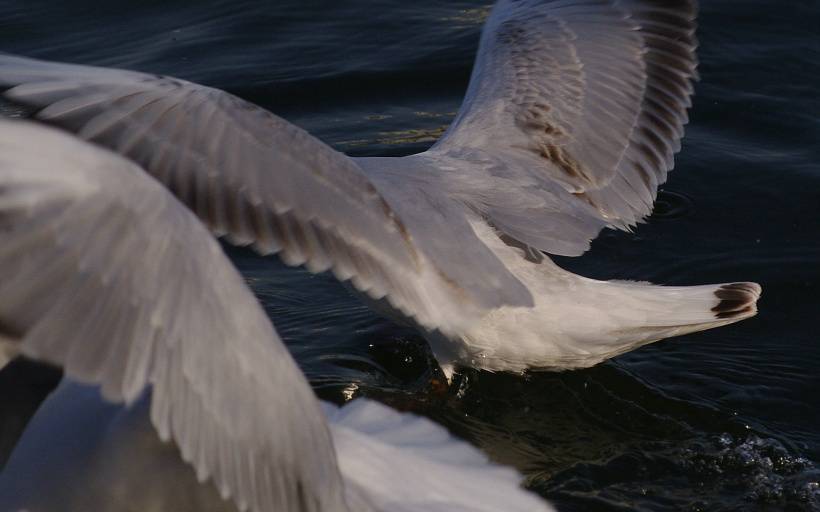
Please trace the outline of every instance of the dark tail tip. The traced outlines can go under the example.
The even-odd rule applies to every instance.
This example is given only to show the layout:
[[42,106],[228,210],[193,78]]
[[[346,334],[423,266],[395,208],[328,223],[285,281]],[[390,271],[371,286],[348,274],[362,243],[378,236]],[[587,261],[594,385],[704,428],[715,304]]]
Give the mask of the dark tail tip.
[[718,319],[728,319],[748,316],[757,312],[756,303],[762,292],[761,286],[756,283],[748,282],[742,282],[723,285],[715,291],[715,294],[720,301],[712,310]]

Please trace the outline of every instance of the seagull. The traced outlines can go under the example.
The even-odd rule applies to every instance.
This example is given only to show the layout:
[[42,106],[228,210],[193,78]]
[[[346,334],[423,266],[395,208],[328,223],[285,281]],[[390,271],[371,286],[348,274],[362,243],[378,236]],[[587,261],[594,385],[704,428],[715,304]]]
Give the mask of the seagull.
[[451,126],[428,151],[404,157],[349,158],[277,116],[228,93],[179,79],[130,71],[48,62],[7,55],[0,56],[0,86],[6,99],[33,108],[35,118],[126,156],[165,185],[217,235],[237,245],[250,245],[262,254],[277,253],[284,262],[318,272],[331,271],[381,314],[419,328],[448,379],[460,367],[513,372],[585,368],[657,340],[734,323],[755,315],[762,288],[757,283],[741,282],[681,287],[635,282],[590,280],[555,265],[550,255],[580,256],[603,228],[629,231],[651,213],[659,185],[665,182],[681,144],[697,73],[696,0],[499,0],[486,19],[466,97]]
[[[342,407],[318,401],[259,303],[207,228],[161,184],[125,158],[55,129],[21,120],[0,120],[0,340],[16,347],[25,356],[64,367],[66,378],[36,414],[0,477],[0,510],[37,512],[124,511],[237,511],[339,512],[554,511],[546,502],[520,488],[517,472],[491,463],[479,451],[427,419],[400,413],[368,399],[357,399]],[[173,440],[180,453],[159,442]],[[198,485],[209,478],[215,486]]]

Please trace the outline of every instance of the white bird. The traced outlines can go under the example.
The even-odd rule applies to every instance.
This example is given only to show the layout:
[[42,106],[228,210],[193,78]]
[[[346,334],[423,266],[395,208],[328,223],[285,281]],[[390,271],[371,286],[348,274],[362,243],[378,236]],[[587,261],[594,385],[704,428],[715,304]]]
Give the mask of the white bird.
[[419,326],[448,377],[461,365],[496,371],[583,368],[660,339],[729,324],[755,315],[761,287],[753,282],[670,288],[635,282],[591,280],[560,269],[547,255],[580,256],[593,239],[603,228],[628,229],[646,217],[679,149],[696,74],[696,0],[499,0],[486,21],[469,88],[457,117],[442,138],[427,152],[401,158],[349,158],[274,115],[225,92],[169,77],[0,56],[0,84],[7,99],[36,108],[35,118],[63,128],[132,159],[167,186],[217,234],[317,272],[328,270],[363,294],[379,311]]
[[[27,356],[62,366],[67,379],[38,411],[0,477],[0,510],[37,512],[136,511],[202,512],[234,510],[308,512],[552,511],[546,503],[519,487],[519,476],[513,470],[492,465],[478,451],[427,420],[398,412],[362,398],[341,408],[318,401],[256,299],[204,225],[167,190],[132,162],[57,130],[24,121],[0,121],[0,338]],[[105,405],[97,388],[79,386],[75,381],[98,385],[108,401],[131,407]],[[192,468],[182,465],[176,450],[158,440],[173,440]],[[216,487],[198,485],[197,481],[212,480]],[[148,414],[160,438],[149,426]]]

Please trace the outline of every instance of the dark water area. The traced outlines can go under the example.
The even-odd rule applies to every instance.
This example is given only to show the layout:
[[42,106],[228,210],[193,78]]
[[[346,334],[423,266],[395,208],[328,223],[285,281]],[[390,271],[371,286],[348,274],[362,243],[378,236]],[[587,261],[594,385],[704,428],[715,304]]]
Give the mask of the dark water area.
[[[701,10],[701,76],[683,148],[653,216],[633,233],[604,232],[584,258],[560,259],[559,264],[590,277],[644,280],[673,285],[750,280],[764,285],[758,317],[729,327],[659,342],[585,371],[515,375],[468,372],[445,397],[431,393],[428,384],[436,370],[422,337],[372,314],[329,275],[314,276],[242,250],[228,249],[321,396],[339,401],[352,396],[369,396],[430,417],[526,475],[527,486],[553,501],[563,511],[735,511],[820,510],[820,119],[820,1],[704,0]],[[127,68],[172,75],[224,89],[264,106],[352,156],[407,155],[429,148],[453,118],[467,85],[481,25],[491,1],[207,1],[53,2],[0,0],[0,50],[55,60]]]

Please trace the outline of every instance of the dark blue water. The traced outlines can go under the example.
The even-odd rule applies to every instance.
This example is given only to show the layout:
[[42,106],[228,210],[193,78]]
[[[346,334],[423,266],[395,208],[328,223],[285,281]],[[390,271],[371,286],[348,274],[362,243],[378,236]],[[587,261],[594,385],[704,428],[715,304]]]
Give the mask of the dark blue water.
[[[560,264],[589,276],[684,284],[752,280],[765,286],[758,317],[726,328],[660,342],[586,371],[520,376],[470,372],[449,395],[437,396],[427,389],[434,367],[422,338],[373,315],[327,275],[314,276],[240,250],[230,251],[320,394],[331,399],[367,395],[431,417],[483,448],[495,459],[523,470],[528,485],[564,510],[731,511],[820,510],[820,235],[820,1],[704,0],[701,15],[701,78],[683,149],[653,217],[633,234],[605,232],[582,259],[561,259]],[[0,50],[51,59],[129,68],[173,75],[231,91],[270,109],[345,152],[356,155],[406,155],[428,148],[452,119],[466,87],[482,21],[490,1],[317,0],[264,2],[208,1],[52,2],[0,1]],[[0,379],[4,397],[15,396],[30,404],[43,382],[10,385]]]

